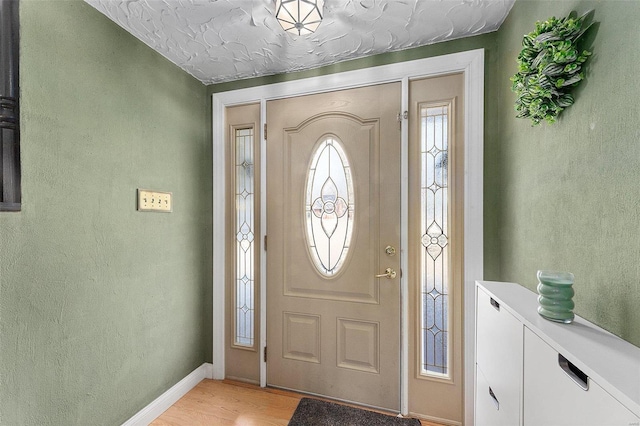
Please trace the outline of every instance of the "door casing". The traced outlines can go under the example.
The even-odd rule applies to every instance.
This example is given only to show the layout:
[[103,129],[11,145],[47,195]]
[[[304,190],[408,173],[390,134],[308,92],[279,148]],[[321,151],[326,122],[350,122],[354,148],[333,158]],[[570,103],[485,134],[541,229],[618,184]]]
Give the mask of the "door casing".
[[[225,301],[225,202],[218,202],[225,199],[225,108],[229,106],[259,102],[261,106],[261,141],[263,127],[266,122],[266,100],[277,99],[398,81],[402,83],[401,112],[408,111],[409,80],[460,72],[464,73],[466,101],[464,114],[466,122],[464,196],[464,313],[464,424],[474,425],[473,405],[474,397],[475,305],[475,280],[483,280],[483,157],[484,113],[484,49],[468,51],[293,81],[212,94],[213,170],[213,256],[212,261],[213,277],[212,358],[214,379],[223,379],[225,375]],[[404,277],[401,281],[402,318],[401,355],[401,412],[406,415],[408,411],[408,311],[408,282]],[[403,119],[401,138],[402,149],[401,168],[403,186],[401,190],[401,253],[407,253],[408,217],[408,173],[408,127]],[[266,298],[264,293],[261,298],[263,304],[260,337],[260,350],[266,346]],[[262,290],[266,290],[266,262],[261,262]],[[266,386],[266,363],[261,364],[261,384]],[[408,270],[407,255],[402,257],[402,270]],[[261,163],[266,165],[265,150],[262,143]],[[261,170],[261,180],[266,182],[266,169]],[[263,190],[261,206],[266,206],[266,195]],[[261,211],[262,223],[266,223],[266,210]],[[261,238],[262,242],[268,230],[263,228]],[[261,257],[266,257],[263,249]]]

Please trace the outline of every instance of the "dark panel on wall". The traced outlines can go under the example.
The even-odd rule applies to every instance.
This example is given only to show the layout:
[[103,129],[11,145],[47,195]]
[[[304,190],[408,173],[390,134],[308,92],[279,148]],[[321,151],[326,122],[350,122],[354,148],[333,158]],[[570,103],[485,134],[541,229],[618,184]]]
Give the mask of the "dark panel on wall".
[[19,105],[19,35],[18,12],[18,0],[0,0],[0,211],[15,211],[20,210],[21,193],[20,176],[20,158]]

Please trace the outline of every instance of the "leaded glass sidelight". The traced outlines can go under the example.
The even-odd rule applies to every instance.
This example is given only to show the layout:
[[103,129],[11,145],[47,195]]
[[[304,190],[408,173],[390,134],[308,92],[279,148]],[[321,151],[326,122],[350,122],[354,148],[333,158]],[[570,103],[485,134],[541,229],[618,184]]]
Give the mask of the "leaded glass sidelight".
[[234,135],[235,151],[235,184],[234,199],[236,208],[234,229],[235,233],[235,330],[234,344],[238,346],[254,347],[254,322],[255,254],[254,184],[254,128],[245,129],[235,129]]
[[429,376],[449,377],[448,361],[449,357],[449,330],[448,326],[449,308],[449,251],[448,204],[448,148],[450,104],[420,106],[420,160],[421,186],[420,256],[421,314],[421,374]]
[[340,270],[345,261],[350,246],[353,227],[354,211],[354,193],[351,168],[342,144],[336,136],[327,136],[318,145],[313,153],[307,176],[305,204],[305,214],[307,245],[316,268],[323,276],[330,277],[335,276]]

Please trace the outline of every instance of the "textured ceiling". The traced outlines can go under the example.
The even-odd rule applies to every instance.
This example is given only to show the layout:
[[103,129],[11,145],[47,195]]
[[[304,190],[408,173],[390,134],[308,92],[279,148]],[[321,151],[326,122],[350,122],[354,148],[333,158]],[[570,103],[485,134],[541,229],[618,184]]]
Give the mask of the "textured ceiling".
[[275,0],[84,0],[155,50],[204,83],[209,84],[313,68],[355,58],[404,49],[494,31],[502,24],[515,0],[325,0],[323,22],[315,33],[307,36],[293,36],[283,31],[274,16]]

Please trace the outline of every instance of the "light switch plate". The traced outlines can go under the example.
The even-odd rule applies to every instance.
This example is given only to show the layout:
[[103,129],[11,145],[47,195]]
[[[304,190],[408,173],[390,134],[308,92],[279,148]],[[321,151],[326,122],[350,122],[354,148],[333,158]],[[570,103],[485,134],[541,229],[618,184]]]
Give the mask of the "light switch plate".
[[138,205],[137,207],[138,211],[145,211],[164,212],[168,213],[172,212],[172,192],[166,192],[154,191],[142,189],[138,189]]

